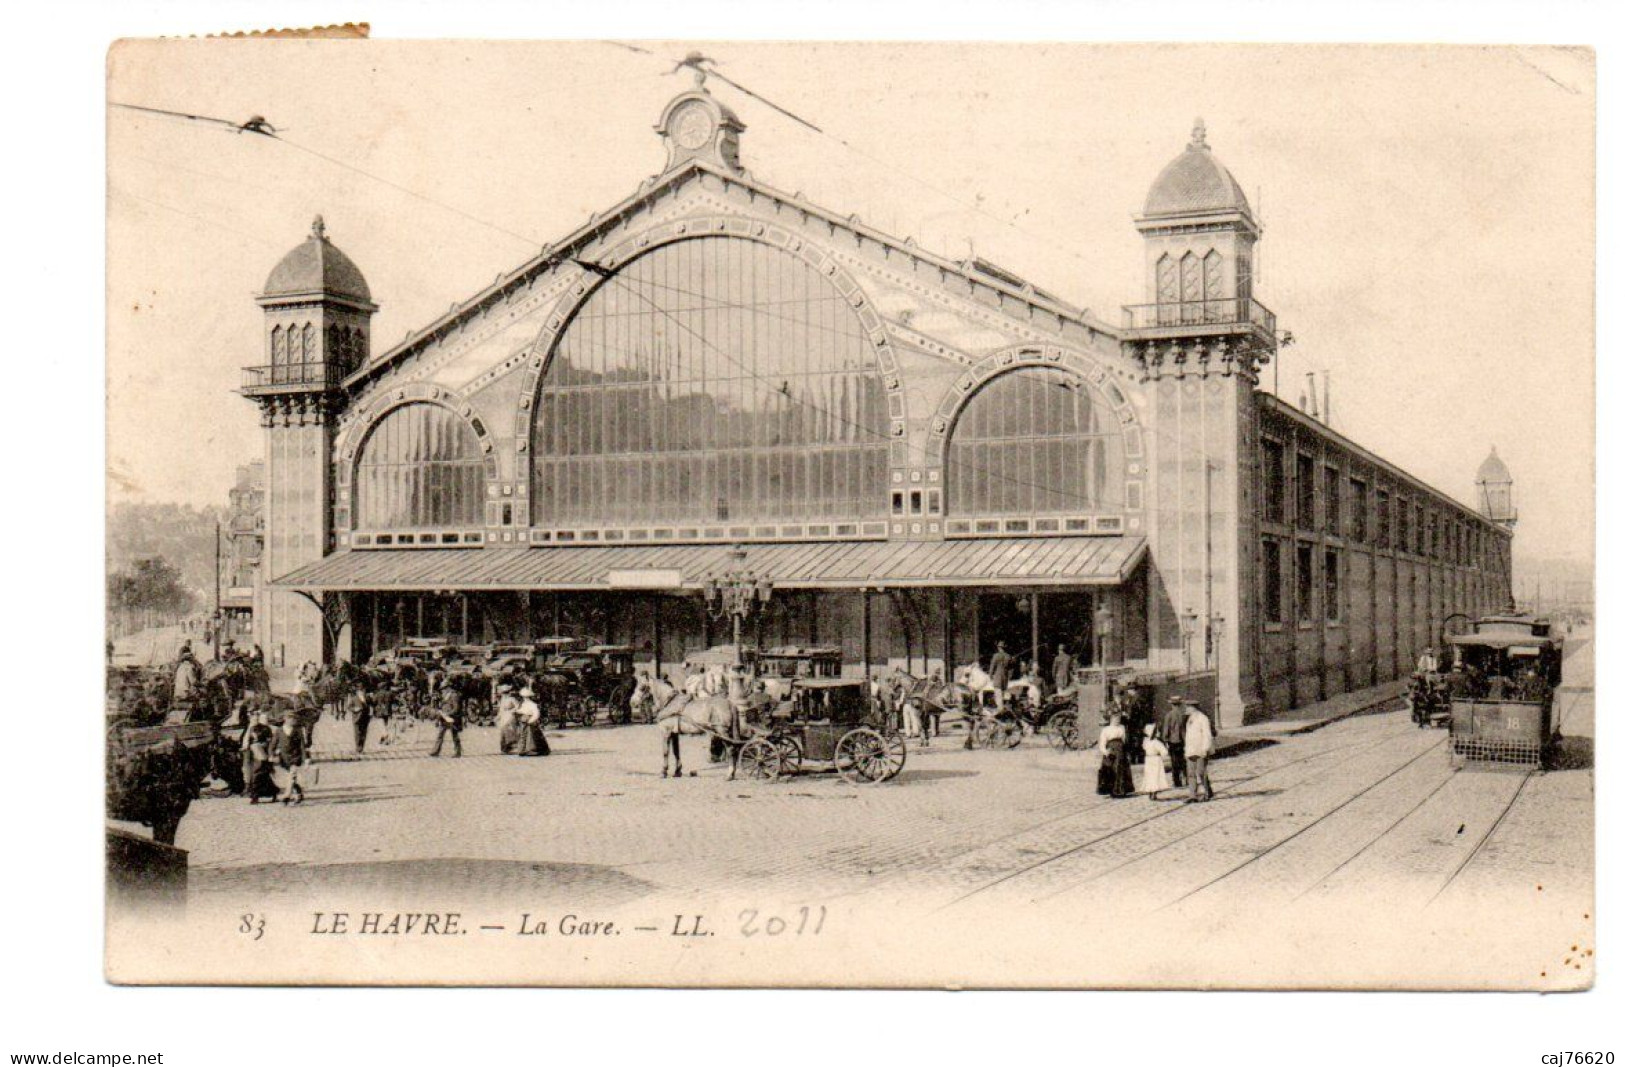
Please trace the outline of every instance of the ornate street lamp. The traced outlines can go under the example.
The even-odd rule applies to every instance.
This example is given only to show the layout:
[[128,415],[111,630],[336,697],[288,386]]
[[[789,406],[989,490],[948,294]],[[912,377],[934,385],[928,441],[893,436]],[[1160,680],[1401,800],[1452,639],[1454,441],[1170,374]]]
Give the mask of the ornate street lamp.
[[715,574],[707,578],[703,588],[706,607],[712,618],[720,619],[726,617],[731,618],[733,644],[737,661],[742,661],[741,648],[743,623],[756,611],[766,606],[772,596],[772,582],[766,578],[754,575],[746,566],[746,553],[743,547],[735,545],[729,553],[729,567],[719,575]]

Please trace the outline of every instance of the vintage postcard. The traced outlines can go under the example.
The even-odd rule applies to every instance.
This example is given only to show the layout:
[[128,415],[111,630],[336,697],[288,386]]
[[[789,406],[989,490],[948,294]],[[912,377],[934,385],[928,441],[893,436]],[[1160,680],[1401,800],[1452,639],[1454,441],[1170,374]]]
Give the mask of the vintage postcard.
[[1595,54],[1574,48],[178,39],[120,41],[108,57],[107,975],[115,983],[1572,990],[1594,979],[1593,686]]

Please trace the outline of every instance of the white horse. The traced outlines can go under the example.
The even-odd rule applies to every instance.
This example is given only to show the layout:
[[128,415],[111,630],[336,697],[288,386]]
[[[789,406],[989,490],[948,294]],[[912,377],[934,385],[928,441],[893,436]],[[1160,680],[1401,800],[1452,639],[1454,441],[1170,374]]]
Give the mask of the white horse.
[[729,781],[736,779],[741,749],[745,739],[739,707],[725,695],[693,697],[660,679],[641,675],[632,697],[633,704],[646,700],[652,703],[654,719],[661,737],[662,755],[662,777],[682,777],[680,737],[704,735],[721,742],[729,750],[730,760]]
[[979,707],[987,706],[987,695],[992,694],[996,703],[1001,695],[991,676],[977,664],[973,663],[956,668],[953,677],[955,683],[970,692],[975,705]]

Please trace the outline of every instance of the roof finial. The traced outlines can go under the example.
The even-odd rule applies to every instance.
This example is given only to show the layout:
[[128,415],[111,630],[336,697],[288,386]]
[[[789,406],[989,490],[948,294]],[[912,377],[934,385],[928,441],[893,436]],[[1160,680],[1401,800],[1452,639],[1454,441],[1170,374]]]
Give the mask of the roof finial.
[[325,224],[322,216],[318,213],[313,220],[311,228],[311,236],[318,239],[325,239]]
[[1206,148],[1206,128],[1204,120],[1199,116],[1195,120],[1192,132],[1191,147],[1197,147]]

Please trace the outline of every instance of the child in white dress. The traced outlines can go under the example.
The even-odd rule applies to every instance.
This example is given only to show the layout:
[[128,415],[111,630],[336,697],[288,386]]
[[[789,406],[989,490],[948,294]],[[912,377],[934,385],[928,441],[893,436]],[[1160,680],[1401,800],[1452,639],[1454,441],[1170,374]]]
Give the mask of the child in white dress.
[[1143,788],[1152,800],[1157,800],[1160,791],[1172,788],[1171,778],[1168,772],[1169,758],[1169,751],[1166,745],[1157,735],[1157,728],[1155,722],[1145,726],[1144,759],[1144,766],[1142,778]]

